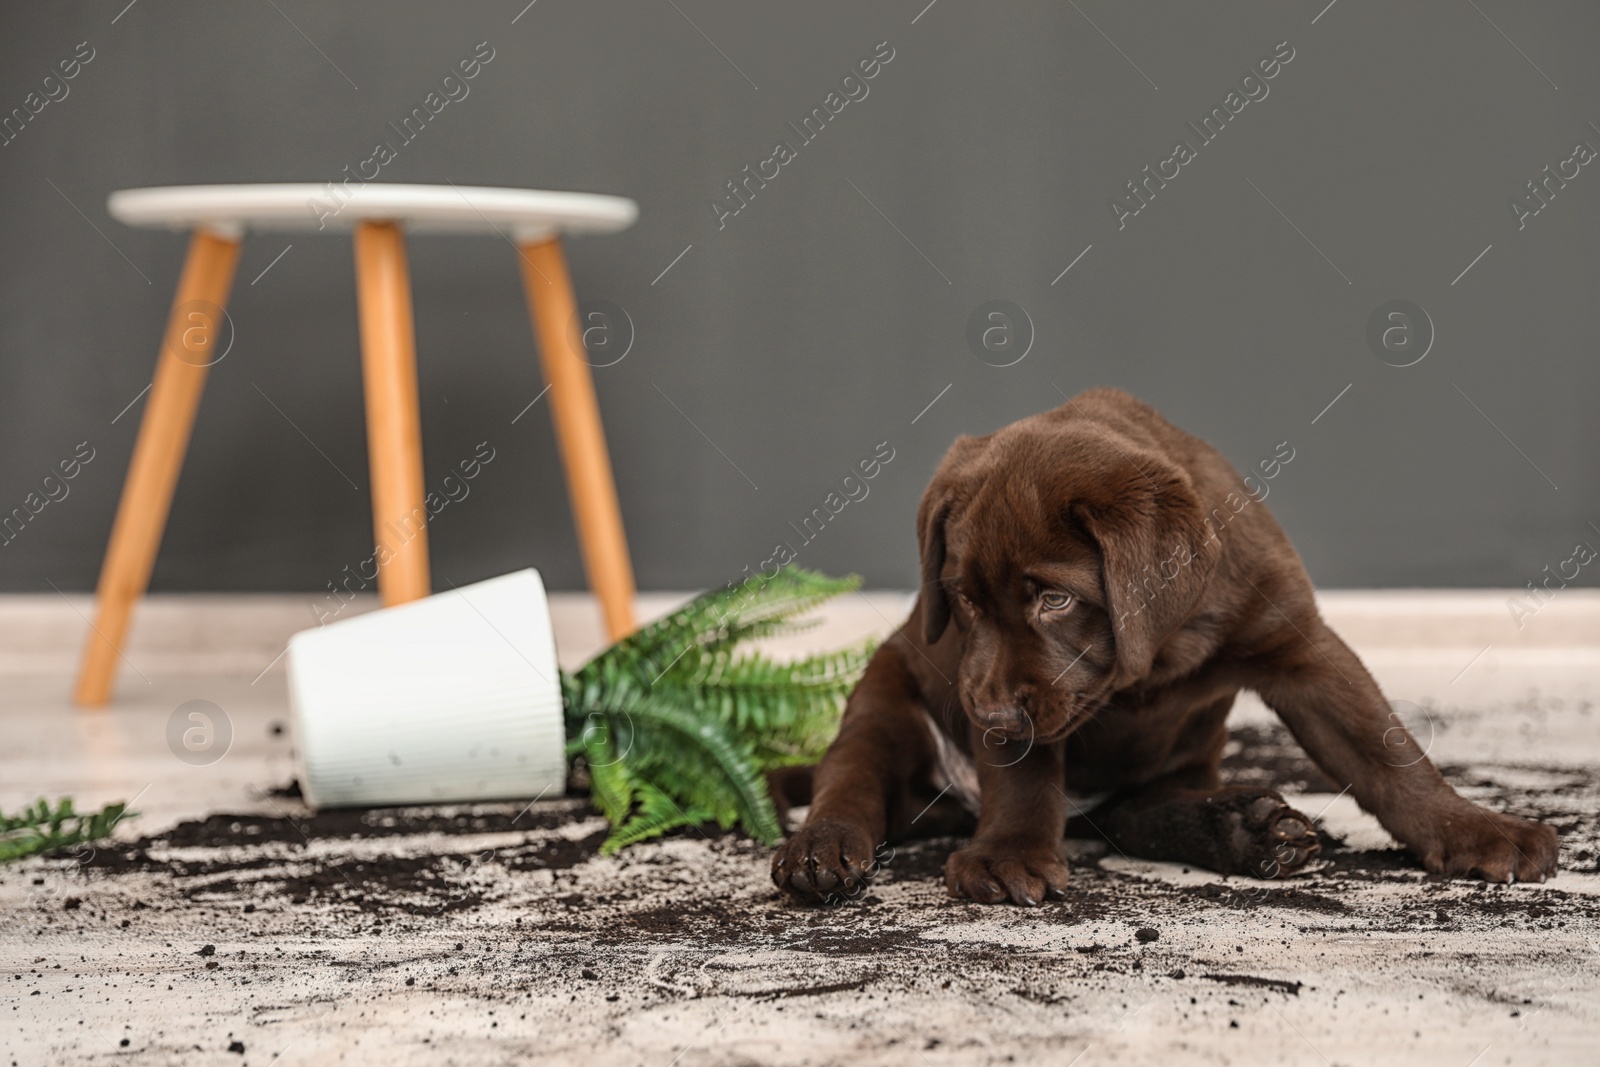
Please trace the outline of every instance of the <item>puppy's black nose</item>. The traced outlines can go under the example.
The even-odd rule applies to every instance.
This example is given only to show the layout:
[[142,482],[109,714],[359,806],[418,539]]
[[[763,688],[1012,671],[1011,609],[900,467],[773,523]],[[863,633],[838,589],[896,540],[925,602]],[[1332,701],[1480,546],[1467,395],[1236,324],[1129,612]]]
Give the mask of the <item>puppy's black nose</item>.
[[986,709],[981,715],[982,725],[1009,739],[1025,738],[1031,731],[1031,721],[1026,711],[1020,706],[1010,705]]

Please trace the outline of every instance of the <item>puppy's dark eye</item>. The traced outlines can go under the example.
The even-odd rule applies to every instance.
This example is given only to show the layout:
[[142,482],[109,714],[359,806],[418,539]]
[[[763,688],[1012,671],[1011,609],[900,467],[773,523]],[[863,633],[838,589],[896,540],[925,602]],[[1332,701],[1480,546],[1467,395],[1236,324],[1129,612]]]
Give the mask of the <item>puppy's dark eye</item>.
[[1056,592],[1046,592],[1040,595],[1040,603],[1045,610],[1055,612],[1064,611],[1070,608],[1074,602],[1074,598],[1071,594]]

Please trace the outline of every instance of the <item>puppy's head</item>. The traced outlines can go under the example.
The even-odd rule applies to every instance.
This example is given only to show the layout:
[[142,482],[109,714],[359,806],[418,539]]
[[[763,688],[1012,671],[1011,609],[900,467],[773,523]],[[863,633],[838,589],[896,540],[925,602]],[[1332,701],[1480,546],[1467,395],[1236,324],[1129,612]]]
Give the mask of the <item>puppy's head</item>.
[[1114,691],[1149,676],[1161,645],[1194,612],[1218,553],[1188,473],[1158,451],[1105,425],[1058,411],[1019,422],[984,438],[960,438],[947,454],[918,508],[924,636],[929,646],[947,638],[961,641],[962,657],[957,685],[964,709],[975,725],[1004,739],[1054,741],[1075,729]]

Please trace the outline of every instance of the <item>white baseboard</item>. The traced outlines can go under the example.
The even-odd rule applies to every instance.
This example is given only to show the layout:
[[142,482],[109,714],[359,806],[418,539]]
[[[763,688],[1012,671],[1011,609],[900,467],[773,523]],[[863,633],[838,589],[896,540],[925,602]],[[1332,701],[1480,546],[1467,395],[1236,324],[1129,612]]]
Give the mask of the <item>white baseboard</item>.
[[[286,594],[153,594],[138,605],[123,650],[126,659],[148,674],[245,674],[253,677],[282,653],[290,635],[319,625],[319,607],[324,624],[354,617],[379,607],[376,595],[358,594],[333,617],[322,596]],[[95,610],[91,594],[0,595],[0,674],[59,674],[74,672]],[[875,591],[838,599],[816,613],[823,624],[804,633],[769,642],[777,651],[830,647],[889,632],[909,611],[910,594]],[[550,593],[549,598],[562,666],[571,670],[605,647],[602,616],[593,596],[583,593]],[[636,615],[642,623],[654,620],[681,605],[694,593],[650,592],[636,596]]]

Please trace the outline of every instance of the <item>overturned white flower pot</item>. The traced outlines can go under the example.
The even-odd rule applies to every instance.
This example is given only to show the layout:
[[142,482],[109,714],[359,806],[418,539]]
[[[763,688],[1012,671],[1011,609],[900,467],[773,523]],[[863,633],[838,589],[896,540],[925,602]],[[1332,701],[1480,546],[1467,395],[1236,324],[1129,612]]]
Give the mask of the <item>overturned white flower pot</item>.
[[290,640],[288,658],[290,701],[296,721],[300,782],[307,802],[316,807],[407,805],[560,795],[567,778],[562,694],[547,598],[538,572],[528,569],[297,634]]

